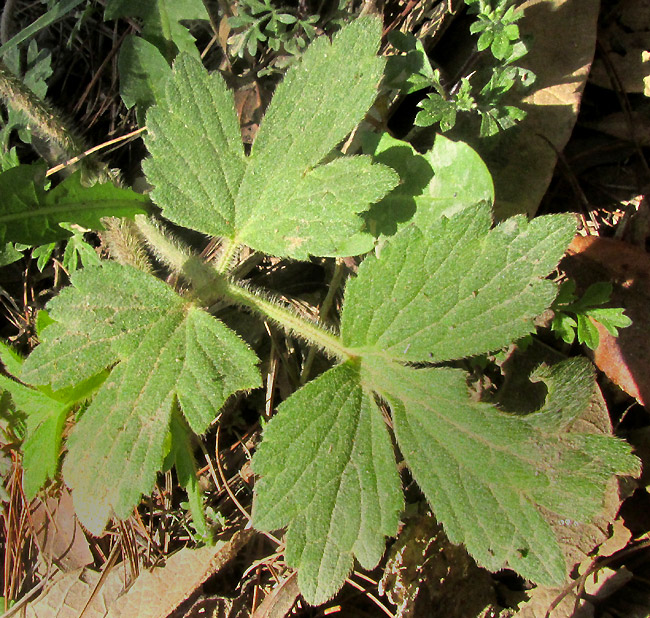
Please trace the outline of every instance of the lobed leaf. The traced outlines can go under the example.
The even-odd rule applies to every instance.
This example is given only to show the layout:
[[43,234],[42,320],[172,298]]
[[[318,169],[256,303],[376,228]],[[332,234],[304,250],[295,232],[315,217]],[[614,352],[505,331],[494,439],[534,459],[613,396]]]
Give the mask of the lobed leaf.
[[[372,164],[366,156],[321,163],[360,121],[374,100],[385,62],[376,55],[381,25],[377,19],[362,18],[343,28],[330,43],[324,36],[314,42],[279,85],[260,128],[250,156],[245,157],[232,96],[219,73],[208,75],[199,60],[181,55],[175,63],[172,77],[167,85],[164,104],[156,105],[148,111],[146,144],[153,157],[144,162],[145,172],[155,188],[151,195],[166,217],[177,223],[214,236],[224,236],[268,253],[302,259],[311,254],[336,255],[346,252],[346,246],[370,250],[373,238],[365,233],[365,243],[348,244],[351,235],[360,234],[365,222],[358,214],[377,201],[398,183],[397,175],[387,167]],[[338,76],[332,85],[332,71]]]
[[533,319],[549,306],[557,293],[556,285],[543,279],[557,264],[573,236],[575,224],[572,218],[563,216],[541,217],[529,222],[523,217],[513,218],[490,230],[490,210],[485,204],[474,211],[467,209],[449,219],[443,218],[424,233],[414,226],[405,228],[395,236],[378,257],[372,256],[361,264],[357,278],[349,282],[341,322],[342,341],[356,354],[380,356],[398,361],[437,362],[496,350],[534,330]]
[[366,569],[375,567],[384,552],[385,537],[396,533],[399,515],[403,505],[391,442],[383,418],[371,394],[362,388],[357,368],[349,362],[336,367],[302,388],[280,405],[278,414],[265,429],[263,441],[253,459],[254,470],[262,476],[256,486],[253,520],[257,528],[271,530],[288,525],[287,542],[287,559],[299,572],[300,589],[309,603],[319,604],[329,599],[339,590],[352,568],[354,555]]
[[165,216],[179,224],[215,236],[230,236],[234,235],[236,197],[245,169],[244,151],[232,97],[219,73],[208,75],[200,62],[182,53],[175,63],[172,77],[166,82],[165,106],[157,105],[148,110],[146,144],[152,157],[142,163],[148,179],[154,186],[151,196],[162,209]]
[[[613,474],[638,472],[638,461],[632,456],[628,445],[609,436],[564,433],[566,418],[540,412],[541,424],[528,417],[507,416],[492,405],[471,401],[464,372],[446,368],[417,369],[380,361],[366,364],[364,377],[388,402],[392,409],[395,434],[406,462],[452,542],[463,543],[478,563],[493,571],[508,567],[544,586],[562,584],[566,575],[566,565],[551,527],[540,511],[540,507],[559,515],[582,519],[594,516],[601,506],[606,482]],[[550,409],[569,394],[558,382],[564,393],[551,395]],[[587,382],[581,384],[581,391],[593,390],[593,375],[588,375]],[[581,383],[585,376],[577,374],[574,379]]]
[[101,219],[108,216],[129,217],[148,212],[150,203],[147,197],[126,189],[121,189],[109,183],[82,187],[80,172],[67,178],[51,191],[45,191],[36,179],[44,172],[41,165],[19,165],[0,174],[0,191],[2,198],[0,205],[0,243],[8,241],[32,245],[39,245],[71,237],[73,233],[61,227],[60,223],[74,223],[90,229],[103,230]]
[[157,322],[165,318],[166,313],[181,313],[184,301],[162,282],[136,269],[105,261],[101,267],[90,267],[76,273],[71,278],[72,285],[66,288],[48,304],[50,318],[56,321],[42,332],[42,345],[37,346],[25,361],[22,377],[31,384],[51,384],[55,390],[76,384],[132,354],[148,331],[154,329]]
[[57,321],[43,331],[44,343],[37,347],[24,364],[22,377],[36,383],[51,381],[53,385],[74,384],[103,368],[118,363],[71,433],[64,469],[65,480],[72,487],[76,511],[84,524],[92,533],[99,534],[112,514],[125,518],[143,493],[149,492],[163,461],[163,443],[168,430],[172,408],[177,398],[192,431],[203,433],[217,415],[227,398],[236,391],[256,387],[260,381],[256,357],[233,331],[200,309],[186,302],[160,281],[143,272],[113,263],[107,263],[102,267],[88,268],[72,275],[72,285],[51,302],[50,315]]

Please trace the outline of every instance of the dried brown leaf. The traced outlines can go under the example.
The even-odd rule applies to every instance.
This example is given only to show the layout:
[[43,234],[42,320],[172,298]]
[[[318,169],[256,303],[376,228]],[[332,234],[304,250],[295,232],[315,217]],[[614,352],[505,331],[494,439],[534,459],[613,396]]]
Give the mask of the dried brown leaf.
[[266,597],[262,603],[256,610],[251,618],[283,618],[290,613],[300,593],[298,583],[297,572],[293,572],[290,576],[277,585]]
[[119,599],[111,608],[106,618],[165,618],[196,591],[210,576],[216,573],[235,557],[241,548],[246,544],[253,534],[252,529],[234,533],[229,541],[220,541],[214,546],[197,549],[182,549],[168,559],[166,565],[148,572],[143,572],[126,594]]
[[31,518],[38,545],[41,550],[41,557],[47,564],[51,562],[65,572],[76,570],[92,563],[94,559],[89,547],[87,540],[75,514],[71,495],[68,489],[63,486],[58,497],[47,498],[44,502],[39,499],[31,512]]
[[110,606],[124,588],[126,576],[123,564],[112,569],[103,582],[97,593],[93,595],[101,577],[100,573],[86,569],[80,569],[63,574],[53,585],[49,587],[34,601],[25,606],[24,613],[18,614],[27,618],[79,618],[83,611],[83,618],[104,618]]

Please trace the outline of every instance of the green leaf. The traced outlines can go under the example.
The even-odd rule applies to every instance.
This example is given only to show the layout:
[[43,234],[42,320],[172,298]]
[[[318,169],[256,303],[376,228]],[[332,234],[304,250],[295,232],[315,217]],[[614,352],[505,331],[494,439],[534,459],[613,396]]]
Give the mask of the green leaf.
[[492,203],[494,195],[493,187],[489,171],[476,152],[464,142],[455,142],[441,135],[436,136],[433,149],[421,155],[409,144],[385,134],[378,141],[370,136],[364,136],[364,152],[372,154],[375,160],[394,169],[400,175],[400,184],[379,202],[371,207],[366,216],[368,227],[375,236],[391,236],[409,220],[424,231],[435,225],[441,216],[450,216],[465,209],[477,207],[482,202]]
[[492,204],[494,197],[494,190],[490,173],[480,157],[470,146],[462,142],[456,142],[438,134],[431,150],[424,155],[434,171],[434,176],[423,192],[417,199],[417,210],[413,221],[423,232],[438,224],[441,216],[450,217],[461,211],[483,203]]
[[601,305],[609,301],[613,288],[612,284],[608,282],[598,282],[589,286],[578,302],[573,305],[572,309],[577,311],[581,308],[594,307]]
[[200,488],[197,476],[197,469],[193,451],[194,444],[192,433],[182,417],[177,405],[172,410],[170,425],[171,441],[171,452],[178,477],[179,485],[186,490],[188,497],[188,503],[199,542],[207,543],[211,542],[212,536],[205,515],[202,492]]
[[66,288],[48,304],[49,317],[55,321],[42,332],[42,344],[36,347],[25,362],[23,379],[33,384],[50,384],[55,389],[71,386],[128,357],[136,351],[142,339],[168,311],[174,313],[182,312],[183,300],[164,284],[147,274],[106,261],[101,268],[94,267],[77,272],[72,277],[72,286]]
[[0,339],[0,361],[4,367],[5,371],[9,374],[18,377],[21,375],[24,359],[16,350],[5,342]]
[[140,37],[129,35],[122,44],[118,63],[120,78],[120,93],[125,106],[130,109],[136,104],[143,111],[155,103],[163,100],[165,83],[171,74],[171,68],[159,50],[151,43]]
[[[73,235],[67,240],[62,259],[62,267],[69,273],[73,272],[83,265],[86,266],[99,266],[101,263],[100,257],[92,246],[84,239],[83,234],[77,230],[71,229]],[[68,227],[65,223],[61,227]]]
[[618,336],[618,328],[626,328],[632,324],[632,320],[622,312],[626,311],[622,308],[609,308],[603,307],[601,308],[595,308],[587,310],[585,314],[603,325],[612,336]]
[[271,530],[288,525],[286,560],[299,569],[299,588],[309,603],[319,604],[331,598],[340,588],[353,567],[353,556],[357,558],[364,568],[375,567],[384,552],[385,536],[396,534],[402,503],[400,485],[390,439],[381,413],[370,394],[362,388],[357,367],[349,363],[336,367],[302,388],[280,405],[278,415],[266,426],[263,442],[252,460],[254,469],[261,477],[256,486],[253,519],[256,527]]
[[590,349],[594,350],[598,347],[599,339],[599,335],[598,330],[594,322],[584,313],[576,314],[577,330],[578,343],[587,345]]
[[[632,456],[628,445],[609,436],[563,433],[568,418],[556,415],[557,403],[570,397],[568,386],[558,381],[549,400],[550,411],[545,410],[530,418],[506,415],[493,406],[470,400],[464,372],[448,368],[416,369],[391,363],[379,362],[365,365],[364,379],[388,401],[392,409],[395,433],[406,462],[452,542],[463,543],[478,563],[493,571],[508,567],[542,585],[560,585],[566,577],[566,566],[555,536],[539,507],[576,519],[591,517],[600,509],[606,481],[615,473],[631,473],[638,470],[638,461]],[[578,374],[577,380],[583,393],[593,391],[593,377]]]
[[560,312],[555,315],[551,324],[551,330],[557,333],[560,338],[567,343],[571,344],[575,339],[576,334],[575,331],[577,327],[577,322],[571,317],[564,313]]
[[4,246],[0,245],[0,267],[8,265],[13,263],[17,261],[23,257],[22,253],[16,249],[12,243],[5,243]]
[[125,518],[143,493],[150,492],[163,459],[163,443],[176,397],[193,432],[202,433],[217,416],[226,399],[237,390],[257,387],[260,382],[256,357],[238,337],[222,323],[178,296],[162,282],[143,272],[113,263],[107,263],[102,267],[89,267],[72,275],[72,287],[64,290],[49,306],[50,316],[57,321],[43,331],[43,341],[25,361],[22,378],[34,383],[51,383],[56,388],[75,384],[102,369],[118,363],[73,430],[68,441],[69,452],[64,465],[64,477],[73,490],[76,508],[81,520],[92,533],[99,534],[112,514]]
[[[146,174],[155,187],[151,195],[169,220],[214,236],[224,236],[267,253],[303,259],[312,254],[337,256],[356,234],[360,237],[364,221],[359,214],[397,185],[397,174],[382,165],[372,165],[368,157],[350,157],[319,165],[360,121],[374,100],[385,62],[376,55],[381,24],[375,19],[365,17],[345,27],[329,42],[325,36],[316,40],[288,72],[276,92],[260,128],[250,156],[245,157],[232,96],[219,74],[208,75],[198,60],[183,55],[175,62],[172,79],[167,85],[164,105],[155,105],[147,114],[148,133],[145,140],[152,157],[143,163]],[[363,248],[370,250],[374,239],[366,233]]]
[[424,234],[414,226],[405,228],[395,236],[378,257],[372,256],[361,264],[357,278],[348,283],[341,321],[341,336],[345,345],[358,355],[378,356],[401,361],[436,362],[489,352],[500,348],[534,330],[533,319],[550,305],[557,292],[555,284],[543,278],[557,265],[574,233],[575,223],[571,216],[541,217],[529,222],[523,217],[511,218],[490,231],[490,210],[484,205],[475,211],[465,210],[449,219],[443,217]]
[[149,0],[145,2],[134,2],[130,0],[109,0],[106,5],[104,19],[116,19],[120,17],[140,17],[143,21],[141,36],[150,43],[156,46],[170,64],[178,52],[184,52],[199,57],[194,38],[185,26],[181,25],[179,21],[188,20],[208,20],[209,16],[201,0]]
[[55,400],[45,394],[0,375],[0,387],[10,393],[17,409],[27,414],[26,423],[26,437],[22,447],[24,472],[23,481],[23,488],[27,499],[31,500],[48,479],[54,478],[57,472],[61,446],[61,436],[64,423],[70,408],[66,403]]
[[[0,388],[10,393],[17,409],[26,414],[26,435],[22,446],[23,456],[23,488],[27,499],[31,500],[49,479],[54,478],[57,472],[61,448],[62,431],[67,415],[77,403],[86,399],[96,390],[106,377],[106,373],[101,373],[72,389],[55,392],[45,386],[37,391],[0,374]],[[13,368],[20,377],[19,367],[15,364]],[[3,362],[8,359],[3,354]]]
[[428,127],[440,122],[440,130],[444,132],[451,130],[456,124],[457,106],[455,100],[447,100],[437,93],[431,93],[419,103],[420,110],[417,115],[415,121],[415,125],[421,127]]
[[131,217],[148,211],[149,198],[127,189],[118,188],[109,183],[83,187],[81,183],[81,172],[74,173],[52,190],[46,192],[37,178],[42,174],[43,168],[39,164],[14,167],[0,174],[0,192],[3,197],[0,207],[0,242],[9,241],[33,245],[41,245],[69,237],[73,233],[62,228],[59,223],[75,223],[90,229],[104,229],[100,219],[108,216]]

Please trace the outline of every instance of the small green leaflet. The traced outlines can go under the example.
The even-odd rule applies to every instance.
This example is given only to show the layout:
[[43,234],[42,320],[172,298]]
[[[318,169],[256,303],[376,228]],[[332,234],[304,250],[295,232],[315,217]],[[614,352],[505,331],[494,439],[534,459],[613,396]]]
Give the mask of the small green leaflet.
[[[58,470],[63,426],[70,411],[79,403],[90,398],[107,376],[107,372],[102,372],[73,387],[54,392],[49,386],[41,386],[36,390],[0,374],[0,390],[5,390],[11,395],[15,408],[26,415],[26,431],[22,447],[23,455],[23,488],[27,499],[31,500],[47,481],[54,478]],[[22,375],[23,360],[8,346],[0,341],[0,354],[5,369],[19,379]]]
[[373,237],[361,231],[365,221],[358,215],[398,184],[398,176],[389,168],[373,163],[368,156],[344,157],[321,163],[361,120],[374,101],[385,62],[376,55],[382,25],[374,18],[362,18],[343,28],[330,43],[325,36],[316,40],[287,74],[278,88],[262,123],[250,156],[245,156],[232,94],[219,74],[209,75],[198,60],[181,54],[175,63],[172,77],[167,84],[164,105],[156,105],[148,110],[146,143],[152,157],[144,162],[144,170],[154,187],[152,197],[169,220],[214,236],[223,236],[270,254],[304,259],[310,255],[346,255],[346,246],[366,251],[372,248]]
[[82,187],[80,171],[71,175],[52,190],[44,191],[42,181],[43,167],[39,165],[19,165],[0,174],[0,243],[9,241],[32,245],[40,245],[70,237],[73,233],[61,227],[60,223],[74,223],[90,229],[103,229],[101,218],[110,216],[121,217],[130,217],[148,212],[150,203],[147,197],[130,190],[118,188],[111,184],[97,184],[90,187]]
[[359,269],[359,276],[348,284],[341,322],[341,334],[344,344],[360,355],[380,356],[400,361],[437,362],[494,351],[535,330],[532,319],[544,311],[552,302],[557,292],[556,286],[543,278],[557,265],[575,231],[575,222],[571,216],[540,217],[529,222],[523,216],[511,218],[490,231],[491,219],[489,206],[484,205],[473,210],[467,209],[449,219],[443,217],[424,233],[414,226],[406,227],[395,236],[379,256],[366,259]]
[[144,21],[141,36],[148,42],[156,46],[170,64],[178,52],[190,53],[198,57],[198,51],[196,47],[194,38],[185,26],[181,25],[179,21],[188,20],[208,20],[209,16],[201,0],[148,0],[144,2],[134,2],[130,0],[109,0],[106,4],[104,19],[116,19],[120,17],[139,17]]
[[75,384],[118,362],[67,440],[69,452],[63,467],[65,481],[72,487],[76,510],[82,522],[92,533],[99,534],[111,516],[127,517],[143,493],[150,492],[164,457],[163,445],[176,397],[190,428],[201,434],[216,417],[225,401],[234,392],[259,386],[260,378],[256,365],[257,358],[237,335],[220,322],[177,295],[162,282],[140,271],[113,263],[106,263],[101,267],[90,267],[76,273],[71,278],[72,285],[50,303],[49,310],[55,322],[43,331],[43,341],[25,362],[22,378],[37,384],[51,383],[54,388]]
[[594,320],[599,323],[613,336],[618,336],[618,329],[630,326],[633,321],[623,313],[624,309],[600,306],[609,301],[613,289],[611,283],[605,282],[600,282],[590,285],[580,299],[575,296],[576,285],[574,281],[570,279],[562,283],[558,296],[551,308],[556,312],[550,328],[567,343],[572,343],[577,336],[579,343],[587,345],[590,349],[595,350],[599,344],[600,336]]
[[340,588],[352,569],[354,555],[365,568],[371,569],[378,563],[385,549],[385,537],[396,533],[403,502],[392,446],[382,415],[371,394],[362,389],[357,366],[347,363],[334,368],[301,389],[280,406],[278,414],[269,424],[264,434],[264,439],[253,459],[254,471],[263,476],[256,486],[253,520],[257,528],[272,530],[289,525],[286,560],[299,569],[300,591],[311,604],[319,604],[331,598]]

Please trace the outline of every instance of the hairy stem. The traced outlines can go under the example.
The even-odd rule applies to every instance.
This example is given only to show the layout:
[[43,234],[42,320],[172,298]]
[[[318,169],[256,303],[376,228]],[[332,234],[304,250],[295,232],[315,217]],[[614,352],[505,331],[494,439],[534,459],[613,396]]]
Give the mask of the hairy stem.
[[[31,130],[42,140],[48,144],[51,151],[48,163],[61,163],[85,151],[85,144],[67,126],[52,107],[38,97],[0,60],[0,95],[8,106],[26,115],[29,120]],[[87,181],[108,180],[110,175],[105,165],[87,159],[82,165]]]
[[343,346],[338,336],[331,332],[324,326],[301,317],[279,299],[273,298],[265,291],[254,289],[239,282],[233,281],[204,262],[181,243],[173,238],[152,220],[139,215],[135,220],[138,229],[157,257],[167,265],[172,271],[188,280],[192,284],[193,291],[203,305],[210,306],[221,300],[246,307],[277,324],[285,330],[324,351],[328,356],[345,360],[353,355]]
[[231,269],[233,260],[237,252],[240,248],[239,244],[231,239],[223,237],[221,244],[219,255],[214,265],[215,270],[220,273],[225,274]]
[[[341,259],[337,259],[334,271],[327,294],[322,304],[319,313],[320,320],[326,320],[333,305],[337,293],[344,280],[345,272],[345,266]],[[315,351],[312,347],[309,352],[301,373],[300,379],[301,385],[307,382],[315,356]]]
[[343,360],[347,360],[353,356],[343,344],[338,336],[330,331],[323,325],[309,321],[296,314],[290,307],[282,305],[277,299],[269,298],[264,292],[255,290],[244,286],[239,283],[228,281],[224,296],[233,302],[251,309],[257,313],[271,320],[292,334],[319,348],[329,356]]

